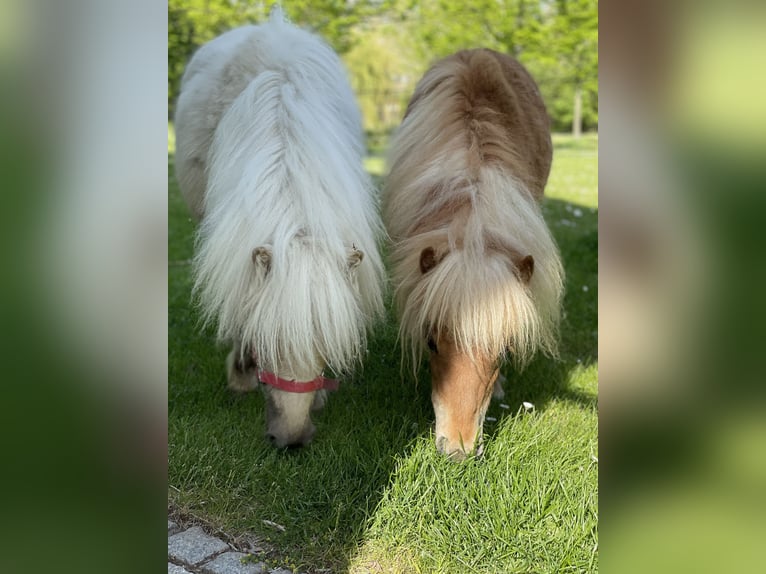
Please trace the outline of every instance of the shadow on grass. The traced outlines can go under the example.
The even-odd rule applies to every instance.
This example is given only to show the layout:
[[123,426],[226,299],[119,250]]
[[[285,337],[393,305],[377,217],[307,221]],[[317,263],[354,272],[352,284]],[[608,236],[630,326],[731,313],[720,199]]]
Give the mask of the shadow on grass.
[[[191,298],[191,266],[178,264],[169,266],[169,481],[174,490],[172,505],[181,512],[201,517],[233,536],[250,531],[274,549],[276,561],[314,570],[318,568],[347,571],[400,459],[407,457],[415,442],[430,435],[433,419],[430,397],[430,377],[425,363],[413,383],[413,375],[401,369],[396,323],[390,308],[385,322],[377,326],[369,339],[369,352],[357,374],[344,379],[339,391],[331,395],[325,409],[315,417],[317,436],[308,448],[285,452],[273,450],[262,437],[265,427],[263,400],[259,393],[235,395],[226,390],[224,360],[227,350],[215,345],[212,329],[202,331]],[[546,217],[561,249],[567,275],[560,361],[539,357],[522,374],[515,374],[508,364],[502,369],[508,378],[505,401],[511,408],[499,416],[514,412],[523,400],[534,403],[539,411],[552,401],[569,401],[595,408],[596,394],[569,385],[572,372],[597,360],[597,212],[583,207],[581,217],[572,217],[573,204],[550,199],[545,206]],[[193,225],[171,177],[169,204],[169,260],[183,263],[190,256]],[[285,526],[285,531],[273,530],[263,519]]]

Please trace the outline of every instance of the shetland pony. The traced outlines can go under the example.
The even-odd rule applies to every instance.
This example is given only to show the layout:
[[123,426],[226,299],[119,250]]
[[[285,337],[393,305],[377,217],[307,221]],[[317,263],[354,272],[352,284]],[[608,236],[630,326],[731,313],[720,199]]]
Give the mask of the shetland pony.
[[382,311],[383,267],[377,248],[382,229],[370,179],[361,165],[364,148],[360,114],[339,58],[321,39],[286,22],[280,9],[274,9],[268,23],[234,29],[198,49],[185,70],[176,115],[176,170],[180,189],[192,213],[200,220],[193,265],[195,290],[205,322],[217,322],[217,339],[234,344],[226,362],[229,387],[245,391],[261,385],[267,397],[267,435],[278,447],[307,444],[315,433],[309,411],[324,404],[324,389],[333,387],[322,375],[325,366],[342,373],[359,361],[366,347],[366,328]]
[[486,49],[459,52],[436,63],[419,82],[391,145],[388,174],[383,197],[383,218],[392,241],[393,282],[400,321],[400,335],[417,365],[425,348],[429,348],[437,450],[460,460],[481,444],[481,430],[494,383],[499,393],[499,361],[508,353],[519,368],[525,366],[537,349],[555,355],[564,271],[555,244],[541,214],[540,203],[550,170],[552,154],[549,120],[538,89],[528,72],[511,57]]

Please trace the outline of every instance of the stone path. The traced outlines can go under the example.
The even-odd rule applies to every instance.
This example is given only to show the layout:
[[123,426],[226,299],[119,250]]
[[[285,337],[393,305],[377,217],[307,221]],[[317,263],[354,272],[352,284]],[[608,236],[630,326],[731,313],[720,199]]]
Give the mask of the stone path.
[[[237,551],[228,543],[218,538],[206,534],[200,526],[193,526],[182,531],[177,524],[169,519],[168,524],[168,574],[293,574],[292,571],[282,568],[269,569],[266,563],[257,561],[254,556]],[[242,559],[249,556],[248,560],[243,562]]]

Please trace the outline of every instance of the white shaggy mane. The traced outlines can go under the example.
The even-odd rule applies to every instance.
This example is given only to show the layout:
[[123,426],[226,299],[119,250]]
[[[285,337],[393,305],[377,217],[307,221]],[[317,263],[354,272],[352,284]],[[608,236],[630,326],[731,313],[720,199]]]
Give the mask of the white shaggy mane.
[[[509,353],[516,366],[523,367],[538,350],[555,356],[563,281],[563,269],[555,243],[544,221],[539,203],[550,165],[550,139],[544,107],[533,100],[529,109],[505,111],[502,106],[517,105],[522,96],[508,95],[508,83],[503,78],[504,56],[485,50],[459,53],[436,64],[419,83],[405,118],[393,138],[389,160],[390,171],[383,194],[384,217],[392,242],[393,281],[397,308],[401,318],[400,337],[409,345],[414,362],[417,366],[429,336],[448,334],[464,354],[499,357]],[[518,263],[530,254],[534,260],[534,270],[527,284]],[[430,247],[434,252],[435,266],[422,272],[421,253]],[[528,78],[522,69],[504,77]],[[530,120],[523,131],[510,122]],[[531,88],[524,84],[527,94],[537,94],[530,77]],[[540,123],[530,121],[539,111]]]
[[[322,40],[285,22],[278,9],[267,24],[236,29],[200,49],[185,73],[177,114],[194,127],[178,133],[178,166],[187,169],[178,176],[183,188],[184,179],[205,178],[204,199],[194,197],[194,185],[188,184],[187,201],[203,215],[196,242],[194,290],[206,321],[216,321],[219,340],[242,342],[243,349],[251,350],[264,368],[303,377],[314,377],[325,364],[337,371],[348,370],[361,358],[370,321],[382,312],[383,267],[376,247],[381,233],[371,182],[362,165],[363,143],[360,116],[339,58]],[[252,250],[263,246],[272,253],[269,265],[258,264]],[[349,269],[349,256],[355,248],[364,254],[358,267]]]

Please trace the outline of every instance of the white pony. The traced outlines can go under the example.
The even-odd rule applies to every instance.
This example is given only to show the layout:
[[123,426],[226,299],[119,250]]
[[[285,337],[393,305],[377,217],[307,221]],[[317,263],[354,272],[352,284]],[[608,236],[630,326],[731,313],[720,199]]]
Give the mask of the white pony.
[[383,310],[382,295],[384,271],[377,247],[382,231],[373,186],[361,163],[364,148],[360,114],[339,58],[321,39],[286,22],[279,7],[274,9],[267,24],[237,28],[202,46],[186,66],[176,113],[176,172],[182,194],[193,214],[200,220],[194,261],[195,289],[205,321],[216,321],[218,339],[234,343],[227,361],[229,386],[240,391],[255,388],[261,380],[267,399],[267,435],[277,446],[306,445],[315,433],[309,411],[322,405],[328,384],[321,374],[326,366],[342,373],[360,361],[366,346],[366,329]]

